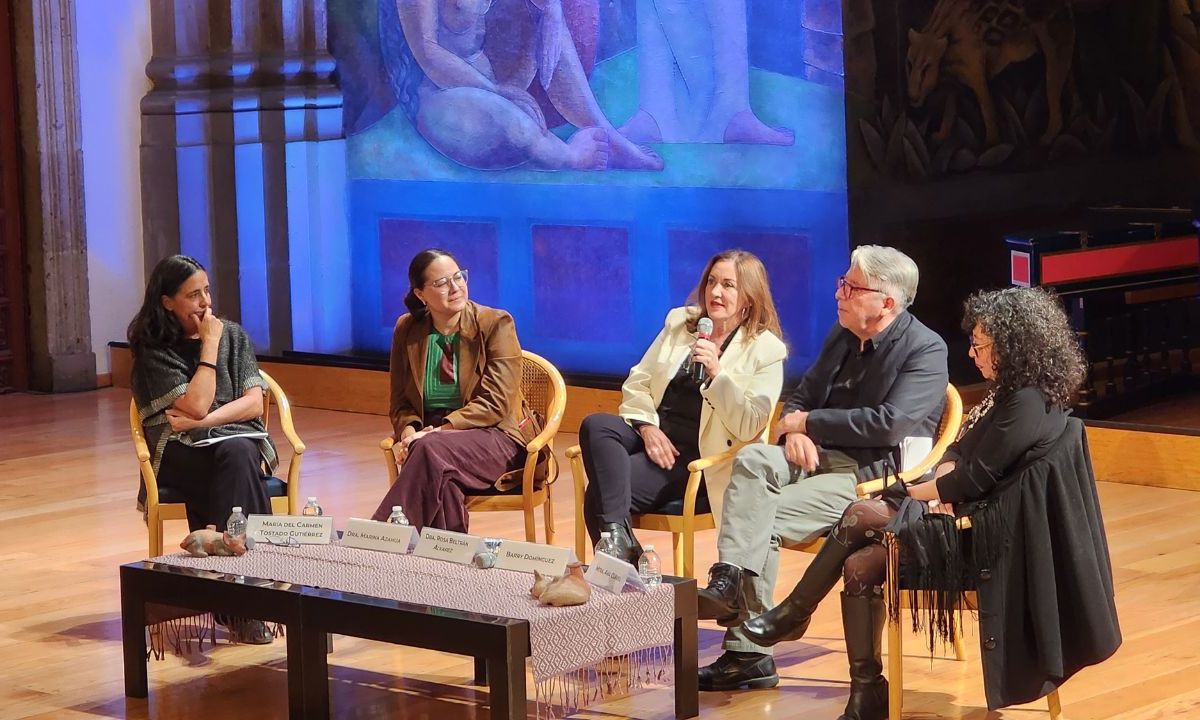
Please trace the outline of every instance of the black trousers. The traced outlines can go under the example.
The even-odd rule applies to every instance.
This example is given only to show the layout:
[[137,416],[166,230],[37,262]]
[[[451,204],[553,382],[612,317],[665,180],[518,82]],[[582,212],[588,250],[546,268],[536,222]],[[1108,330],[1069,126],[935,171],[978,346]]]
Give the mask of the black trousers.
[[588,480],[584,498],[584,516],[592,542],[598,541],[600,525],[608,523],[624,523],[630,515],[652,511],[671,501],[682,498],[689,473],[686,466],[700,456],[696,447],[682,448],[671,469],[665,470],[652,462],[646,455],[643,441],[639,433],[616,415],[597,413],[584,418],[579,431],[583,462]]
[[176,441],[166,443],[157,478],[160,489],[169,488],[173,493],[184,497],[190,530],[202,529],[211,524],[219,531],[225,531],[227,520],[234,506],[240,506],[244,514],[271,514],[271,503],[261,474],[262,460],[257,441],[244,438],[234,438],[205,447],[192,447]]

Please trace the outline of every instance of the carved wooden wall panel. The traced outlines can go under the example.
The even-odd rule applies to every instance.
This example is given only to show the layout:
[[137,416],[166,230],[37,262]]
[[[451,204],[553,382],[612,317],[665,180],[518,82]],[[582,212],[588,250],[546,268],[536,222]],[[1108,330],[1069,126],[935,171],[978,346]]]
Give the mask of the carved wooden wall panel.
[[27,311],[24,284],[24,267],[20,220],[21,214],[18,184],[20,174],[17,137],[16,95],[14,79],[12,31],[8,4],[0,4],[0,392],[26,389],[28,384],[27,369],[28,351],[25,328]]

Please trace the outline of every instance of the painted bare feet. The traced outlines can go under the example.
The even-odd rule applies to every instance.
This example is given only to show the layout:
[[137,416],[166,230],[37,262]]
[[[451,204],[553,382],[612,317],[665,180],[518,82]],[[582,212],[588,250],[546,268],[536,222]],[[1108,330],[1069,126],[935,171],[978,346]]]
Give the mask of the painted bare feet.
[[568,156],[566,167],[579,170],[603,170],[610,166],[610,147],[609,134],[604,128],[585,128],[576,132],[567,142]]
[[754,115],[751,110],[743,110],[735,114],[730,120],[724,132],[724,142],[729,143],[764,144],[791,146],[795,143],[794,132],[786,128],[775,128],[767,125]]
[[609,167],[615,169],[648,170],[663,170],[664,162],[656,152],[647,146],[636,144],[624,135],[614,131],[610,133],[610,150]]
[[644,110],[640,109],[617,131],[634,143],[655,143],[662,142],[662,135],[660,127],[654,117]]

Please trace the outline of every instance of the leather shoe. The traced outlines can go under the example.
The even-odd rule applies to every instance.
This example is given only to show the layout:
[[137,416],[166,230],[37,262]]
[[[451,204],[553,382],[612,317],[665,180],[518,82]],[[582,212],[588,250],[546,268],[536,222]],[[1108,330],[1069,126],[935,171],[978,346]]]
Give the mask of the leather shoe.
[[750,689],[772,688],[779,684],[779,678],[772,655],[744,652],[726,651],[713,663],[699,669],[699,689],[705,691],[723,691],[739,689],[744,686]]
[[723,628],[736,626],[744,608],[742,588],[743,571],[741,567],[719,562],[710,567],[708,586],[698,591],[698,620],[716,620]]
[[642,548],[633,535],[631,530],[626,523],[606,523],[601,526],[601,532],[609,532],[612,544],[614,557],[625,561],[637,568],[642,552]]

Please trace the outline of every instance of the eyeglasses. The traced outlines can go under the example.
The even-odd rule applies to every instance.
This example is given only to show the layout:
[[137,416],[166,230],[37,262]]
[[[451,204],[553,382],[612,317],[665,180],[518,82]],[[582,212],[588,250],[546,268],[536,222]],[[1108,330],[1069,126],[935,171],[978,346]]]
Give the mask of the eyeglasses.
[[885,294],[883,290],[862,286],[857,286],[847,281],[846,276],[839,276],[836,281],[837,293],[844,298],[848,299],[852,297],[855,292],[872,292]]
[[445,276],[432,281],[428,284],[438,291],[447,291],[452,281],[456,286],[465,287],[468,280],[468,271],[464,268],[451,275]]
[[969,338],[969,352],[975,352],[977,353],[981,350],[987,349],[993,345],[995,341],[990,341],[977,344],[973,336]]

